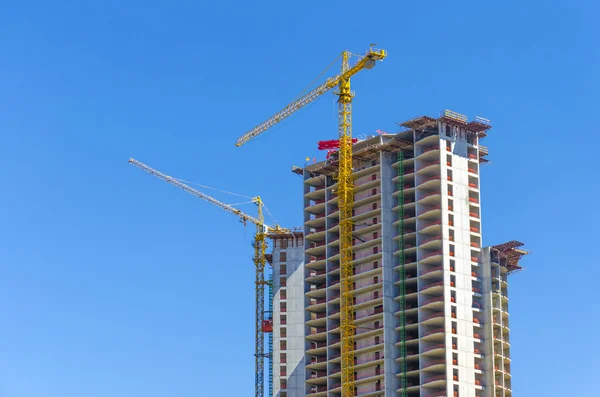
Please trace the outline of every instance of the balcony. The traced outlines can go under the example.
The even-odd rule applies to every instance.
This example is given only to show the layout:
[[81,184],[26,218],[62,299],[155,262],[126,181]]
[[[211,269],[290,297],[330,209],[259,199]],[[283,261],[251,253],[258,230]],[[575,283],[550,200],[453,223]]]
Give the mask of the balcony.
[[383,376],[383,371],[381,370],[377,370],[376,368],[370,367],[372,368],[367,368],[363,371],[359,370],[356,372],[358,372],[356,377],[355,378],[356,381],[363,381],[371,378]]
[[423,292],[427,291],[428,293],[432,293],[441,291],[443,289],[444,281],[442,280],[440,281],[439,281],[420,286],[419,291]]
[[309,241],[314,242],[318,242],[319,240],[323,241],[325,238],[326,226],[321,226],[323,227],[309,227],[306,236],[306,240]]
[[383,307],[381,306],[382,307],[377,307],[369,309],[363,309],[359,311],[357,311],[355,318],[355,320],[359,320],[372,316],[383,313]]
[[424,347],[423,350],[423,354],[430,353],[434,354],[441,353],[444,349],[445,351],[446,347],[444,343],[436,343],[438,344],[434,344]]
[[428,221],[424,221],[420,223],[420,227],[418,229],[419,232],[433,232],[438,230],[441,228],[442,222],[441,220]]
[[438,256],[442,256],[443,254],[443,250],[437,250],[435,251],[427,252],[422,255],[421,256],[421,261],[423,261],[429,258],[432,258]]
[[[415,188],[414,178],[412,177],[407,178],[405,175],[405,178],[404,183],[402,187],[402,192],[405,194],[410,193],[413,191],[411,190]],[[397,197],[401,190],[397,190],[392,193],[392,197]],[[398,181],[398,177],[393,177],[392,182],[396,184]]]
[[321,268],[323,269],[315,270],[309,269],[307,273],[306,280],[309,282],[317,282],[324,281],[324,277],[320,277],[318,276],[323,276],[327,273],[325,268]]
[[327,358],[326,356],[311,356],[310,359],[307,364],[307,368],[309,369],[326,368]]
[[380,286],[382,281],[379,277],[377,280],[374,279],[378,277],[374,277],[373,279],[365,279],[359,280],[354,283],[354,291],[356,292],[361,289],[370,287],[375,286]]
[[439,276],[443,270],[443,265],[438,265],[440,266],[435,266],[427,268],[421,271],[420,277],[421,276],[426,276],[430,277],[434,276],[434,275],[439,277]]
[[312,242],[306,246],[305,254],[312,256],[318,257],[319,256],[323,256],[325,253],[325,248],[326,242],[324,241],[320,241],[322,242]]
[[371,305],[382,299],[382,293],[379,291],[375,291],[373,292],[364,294],[356,295],[355,294],[355,299],[354,303],[355,309],[357,309],[362,305],[366,303],[371,304]]
[[326,292],[326,287],[325,283],[317,285],[315,284],[308,284],[310,285],[309,289],[306,293],[305,295],[310,298],[319,299],[325,298]]
[[356,346],[355,347],[355,351],[358,352],[361,350],[374,348],[383,344],[383,338],[382,338],[378,341],[369,340],[359,341],[355,342]]
[[321,255],[319,256],[309,256],[307,265],[311,265],[311,264],[315,266],[320,264],[324,264],[325,258],[326,260],[326,255]]
[[418,217],[420,218],[425,215],[427,214],[430,216],[434,216],[439,213],[441,209],[441,205],[437,205],[433,206],[428,206],[418,212]]
[[446,361],[445,357],[440,359],[432,359],[424,361],[422,368],[422,369],[433,370],[438,370],[442,369],[443,366],[446,365]]
[[[443,307],[444,300],[444,296],[440,296],[430,297],[424,296],[425,299],[422,301],[421,308],[432,308]],[[431,304],[431,307],[427,307],[430,306]]]
[[327,375],[327,371],[312,371],[309,376],[309,380],[314,380],[328,376]]
[[320,395],[320,393],[324,393],[323,396],[326,395],[327,390],[327,386],[312,386],[310,389],[309,394],[312,395]]
[[[411,272],[407,271],[405,274],[404,281],[407,282],[416,281],[416,273],[415,271]],[[393,278],[394,283],[396,284],[400,282],[401,280],[401,275],[398,273],[396,273]]]
[[415,157],[421,160],[439,158],[439,153],[436,152],[440,149],[436,144],[436,146],[423,149],[423,151],[419,154]]
[[419,386],[420,384],[418,380],[419,379],[407,379],[405,385],[402,379],[401,378],[399,384],[400,388],[397,390],[400,391],[405,387],[408,389],[409,388]]
[[440,246],[442,242],[442,236],[440,235],[422,235],[419,239],[419,247],[425,249],[434,249],[439,250]]
[[439,374],[441,375],[424,376],[423,378],[422,385],[439,386],[446,382],[446,375],[444,374]]
[[380,352],[369,352],[355,357],[355,367],[359,367],[364,364],[374,364],[383,360],[383,354]]
[[311,214],[317,215],[324,214],[325,210],[325,198],[316,201],[310,200],[309,205],[305,207],[305,211]]
[[383,386],[382,386],[378,384],[376,385],[371,385],[366,387],[362,387],[358,386],[356,396],[362,396],[366,397],[372,394],[378,393],[384,390]]
[[326,354],[327,345],[327,342],[325,341],[320,342],[316,342],[312,341],[310,345],[306,352],[306,353],[314,355]]
[[443,338],[445,331],[443,327],[439,327],[441,328],[434,328],[429,330],[422,333],[422,337],[421,337],[423,340],[430,339],[429,337],[433,337],[438,338],[436,337],[441,337]]
[[311,200],[318,200],[324,197],[326,192],[325,186],[321,185],[320,187],[316,188],[312,186],[310,187],[309,191],[304,194],[304,197]]
[[341,387],[341,382],[337,381],[333,382],[334,381],[330,381],[329,384],[329,391],[332,391]]
[[423,161],[417,168],[417,173],[419,173],[422,171],[435,171],[439,169],[440,163],[439,158],[438,160],[428,161]]
[[376,327],[372,326],[368,327],[363,327],[357,326],[355,330],[355,335],[361,335],[371,333],[377,333],[375,332],[379,330],[384,328],[382,324],[378,324],[380,325]]
[[430,188],[428,189],[433,189],[434,187],[439,186],[439,184],[441,180],[441,176],[437,175],[436,175],[434,176],[433,176],[422,178],[418,184],[419,187],[425,189]]
[[[381,269],[381,265],[377,262],[372,262],[374,263],[365,263],[357,265],[353,267],[355,276],[362,275],[366,273],[371,272],[374,270]],[[374,272],[372,273],[373,275],[382,273],[379,270],[378,272]]]
[[317,215],[309,214],[309,218],[305,221],[305,227],[310,228],[319,228],[324,227],[326,222],[326,218],[324,213]]
[[439,189],[438,189],[434,191],[428,191],[422,192],[418,200],[418,204],[421,205],[431,205],[440,203],[441,199],[441,194]]
[[326,318],[327,316],[325,312],[317,313],[312,312],[314,313],[310,313],[310,321]]
[[[310,334],[306,337],[312,340],[317,340],[315,339],[317,338],[327,336],[323,333],[327,332],[327,328],[325,326],[321,327],[310,327]],[[321,347],[319,342],[319,347]],[[312,337],[316,337],[316,338],[312,338]],[[326,345],[324,342],[323,343]]]
[[444,312],[432,312],[434,313],[430,313],[422,315],[420,323],[424,324],[429,323],[433,323],[442,321],[443,323],[444,317]]

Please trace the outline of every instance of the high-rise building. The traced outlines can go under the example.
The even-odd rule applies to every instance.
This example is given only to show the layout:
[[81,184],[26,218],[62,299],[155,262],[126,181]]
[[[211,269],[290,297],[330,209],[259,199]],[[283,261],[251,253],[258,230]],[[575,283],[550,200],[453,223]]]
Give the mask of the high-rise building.
[[[517,261],[526,251],[518,249],[522,244],[514,242],[482,249],[482,237],[479,166],[486,161],[487,149],[478,143],[491,127],[488,120],[479,117],[470,122],[462,115],[445,110],[439,118],[421,116],[400,124],[403,130],[396,134],[383,133],[357,142],[354,146],[353,268],[355,342],[355,396],[488,397],[511,397],[510,348],[508,321],[507,274],[520,268]],[[341,396],[339,216],[336,193],[337,154],[332,152],[328,160],[293,170],[304,177],[304,247],[294,246],[294,262],[290,262],[290,243],[274,245],[273,264],[279,294],[274,297],[274,397]]]

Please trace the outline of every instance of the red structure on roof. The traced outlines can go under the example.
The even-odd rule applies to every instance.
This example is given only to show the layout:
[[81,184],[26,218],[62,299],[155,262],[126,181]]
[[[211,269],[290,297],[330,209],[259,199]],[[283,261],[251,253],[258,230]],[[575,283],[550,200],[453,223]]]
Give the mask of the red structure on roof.
[[[335,139],[337,140],[330,140],[318,141],[318,150],[322,150],[339,149],[339,140]],[[359,141],[357,138],[352,138],[352,142],[353,144]]]

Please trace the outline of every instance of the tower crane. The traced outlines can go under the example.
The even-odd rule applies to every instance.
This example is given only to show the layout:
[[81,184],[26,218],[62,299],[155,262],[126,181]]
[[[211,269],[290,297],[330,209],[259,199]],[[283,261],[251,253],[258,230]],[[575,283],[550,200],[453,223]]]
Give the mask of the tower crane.
[[[373,48],[373,43],[364,56],[360,56],[358,61],[351,67],[349,61],[352,54],[347,51],[342,52],[341,72],[286,106],[282,110],[244,134],[238,140],[235,146],[241,146],[252,139],[288,117],[300,109],[314,101],[333,88],[337,88],[335,92],[338,98],[339,169],[337,173],[340,241],[340,278],[341,294],[340,306],[341,322],[340,326],[341,336],[341,355],[342,397],[354,397],[354,333],[353,296],[352,229],[353,185],[352,170],[353,165],[352,156],[352,114],[351,105],[354,93],[350,88],[350,78],[364,69],[371,69],[377,61],[381,61],[388,55],[385,50]],[[256,397],[264,397],[257,391]]]
[[224,203],[185,184],[174,178],[158,171],[132,158],[128,162],[153,176],[154,176],[193,195],[206,201],[232,214],[238,216],[244,225],[248,222],[253,223],[256,227],[256,232],[254,238],[254,255],[253,260],[256,268],[255,277],[255,289],[256,293],[255,306],[255,386],[257,395],[264,395],[264,361],[267,356],[264,351],[264,332],[263,328],[264,310],[264,288],[267,283],[265,280],[264,273],[266,262],[266,249],[267,247],[266,238],[268,234],[285,234],[291,232],[289,229],[282,228],[278,225],[272,226],[265,225],[263,210],[264,204],[259,196],[252,198],[252,202],[256,204],[258,209],[258,213],[257,217],[253,217],[230,205]]

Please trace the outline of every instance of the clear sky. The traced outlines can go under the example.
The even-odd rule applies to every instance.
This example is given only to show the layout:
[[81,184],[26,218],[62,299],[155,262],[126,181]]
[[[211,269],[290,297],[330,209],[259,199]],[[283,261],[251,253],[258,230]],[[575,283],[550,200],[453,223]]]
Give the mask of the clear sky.
[[[599,92],[598,3],[593,1],[397,1],[381,2],[343,1],[264,2],[110,1],[100,2],[29,1],[5,2],[0,8],[0,362],[0,397],[143,397],[251,396],[253,392],[253,273],[250,242],[254,229],[242,226],[237,219],[126,164],[132,156],[170,175],[247,195],[261,195],[278,221],[287,226],[301,225],[301,179],[289,171],[292,164],[303,165],[305,156],[324,158],[317,150],[317,140],[336,138],[335,98],[330,93],[281,128],[242,148],[233,147],[238,136],[287,104],[345,48],[360,54],[374,41],[390,52],[387,60],[355,77],[354,135],[398,131],[395,123],[421,114],[435,116],[444,108],[491,119],[494,127],[483,143],[489,147],[492,164],[481,169],[484,245],[518,239],[533,253],[523,261],[526,271],[511,277],[510,295],[513,389],[516,396],[597,396],[598,344],[598,202],[599,186],[597,145]],[[241,199],[218,195],[232,203]]]

